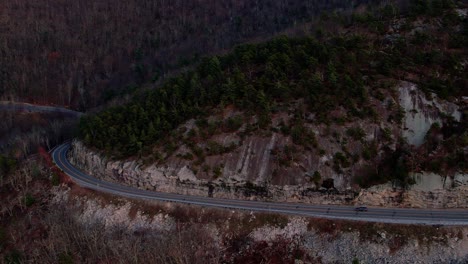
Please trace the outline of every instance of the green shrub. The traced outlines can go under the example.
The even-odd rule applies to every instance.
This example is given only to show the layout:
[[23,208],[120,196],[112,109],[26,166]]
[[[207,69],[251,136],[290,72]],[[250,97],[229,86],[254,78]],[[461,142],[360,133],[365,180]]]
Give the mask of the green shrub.
[[370,160],[371,158],[371,150],[367,147],[365,147],[362,151],[361,155],[364,159],[365,160]]
[[219,143],[214,141],[210,141],[207,143],[207,147],[206,150],[208,155],[215,155],[223,153],[223,146]]
[[244,195],[248,197],[252,195],[263,196],[267,196],[268,194],[268,190],[266,187],[257,185],[249,181],[247,181],[242,188],[243,190]]
[[320,172],[316,171],[315,171],[312,177],[312,181],[314,182],[316,186],[318,186],[320,182],[322,177],[321,176]]
[[28,192],[25,196],[23,201],[25,206],[29,207],[33,205],[36,201],[36,199],[29,193]]
[[0,228],[0,249],[2,249],[6,243],[7,241],[7,237],[6,232],[1,226]]
[[194,158],[192,153],[188,152],[186,153],[182,155],[181,154],[181,158],[188,160],[193,160]]
[[33,178],[37,178],[41,175],[41,171],[39,167],[36,165],[34,165],[31,170],[31,174]]
[[320,156],[324,156],[326,153],[327,152],[323,149],[319,149],[319,154]]
[[191,128],[187,134],[188,139],[189,138],[193,138],[197,136],[198,135],[197,130],[198,129],[194,128],[192,130]]
[[196,145],[195,145],[191,147],[192,152],[193,152],[199,161],[202,162],[205,160],[205,155],[204,150],[200,147]]
[[286,135],[286,136],[290,134],[291,130],[289,126],[285,124],[283,120],[279,123],[281,133],[284,135]]
[[243,123],[243,119],[242,116],[238,115],[231,117],[226,120],[226,124],[225,124],[227,129],[232,132],[235,131],[236,131],[241,127]]
[[4,256],[4,262],[7,264],[17,264],[22,263],[22,256],[20,252],[14,249],[12,251]]
[[8,174],[17,164],[16,160],[5,156],[0,155],[0,179],[4,177],[4,175]]
[[341,152],[336,152],[338,153],[335,153],[333,161],[334,163],[334,167],[335,171],[340,172],[341,172],[341,168],[346,168],[350,166],[350,163],[345,155]]
[[74,264],[73,257],[70,253],[66,252],[63,252],[59,254],[58,259],[58,263],[61,264]]
[[395,117],[397,122],[399,123],[397,124],[402,124],[406,112],[405,111],[402,107],[400,107],[397,112]]
[[200,118],[202,119],[197,119],[195,122],[196,126],[201,129],[207,128],[208,126],[208,120],[205,118]]
[[60,179],[57,173],[52,173],[51,180],[51,184],[54,186],[58,186],[60,183]]
[[222,174],[222,166],[218,166],[214,168],[213,167],[213,172],[214,178],[219,178]]
[[205,163],[202,167],[202,171],[206,173],[210,170],[210,166],[206,164]]
[[346,130],[346,134],[355,140],[362,140],[364,138],[365,134],[364,130],[362,128],[358,127],[353,127],[355,128],[349,128]]
[[215,134],[215,133],[220,126],[221,126],[221,122],[219,121],[215,121],[217,122],[209,122],[208,125],[208,134],[211,135]]
[[385,128],[381,130],[382,132],[382,136],[384,140],[388,142],[389,141],[391,141],[392,135],[391,130],[389,128]]

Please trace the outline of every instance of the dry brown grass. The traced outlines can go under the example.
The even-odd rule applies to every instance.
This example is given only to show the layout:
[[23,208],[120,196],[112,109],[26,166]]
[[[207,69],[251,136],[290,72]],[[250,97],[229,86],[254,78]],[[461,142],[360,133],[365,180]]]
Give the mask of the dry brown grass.
[[[311,257],[297,242],[279,237],[268,243],[254,241],[249,235],[255,228],[267,225],[281,228],[286,226],[290,217],[281,215],[222,209],[208,208],[192,205],[188,205],[121,198],[110,194],[101,193],[70,183],[70,204],[50,205],[50,183],[42,176],[36,178],[27,185],[31,188],[36,189],[44,196],[35,196],[37,202],[31,207],[18,206],[9,217],[2,216],[0,229],[1,237],[0,258],[7,256],[20,256],[22,261],[38,263],[90,263],[140,263],[149,260],[153,263],[260,263],[292,263],[297,258],[305,260],[309,263],[321,263],[320,258]],[[361,241],[370,241],[387,244],[391,252],[395,253],[412,239],[416,239],[421,243],[436,243],[445,244],[449,238],[464,239],[463,230],[455,228],[438,228],[430,226],[395,225],[346,221],[335,221],[324,219],[310,219],[308,228],[323,235],[325,239],[336,239],[344,232],[357,232]],[[153,217],[159,214],[168,214],[176,223],[176,227],[170,231],[141,230],[131,234],[127,229],[117,227],[112,230],[106,230],[102,224],[85,224],[76,222],[76,217],[80,212],[73,204],[74,198],[95,200],[103,207],[111,204],[118,206],[130,202],[131,206],[129,216],[130,220],[140,213]],[[216,240],[211,234],[213,226],[222,232]],[[387,239],[381,240],[381,232],[386,232]],[[19,191],[10,195],[20,195]]]
[[[343,233],[358,233],[361,242],[368,241],[378,243],[384,242],[389,246],[390,252],[394,253],[407,244],[411,240],[417,240],[420,245],[427,245],[433,243],[438,243],[442,245],[446,245],[449,237],[463,239],[463,232],[461,227],[448,227],[421,225],[413,225],[378,223],[355,221],[320,219],[313,219],[309,220],[308,229],[313,230],[323,235],[329,239],[334,239]],[[386,235],[386,239],[382,239],[382,233]]]

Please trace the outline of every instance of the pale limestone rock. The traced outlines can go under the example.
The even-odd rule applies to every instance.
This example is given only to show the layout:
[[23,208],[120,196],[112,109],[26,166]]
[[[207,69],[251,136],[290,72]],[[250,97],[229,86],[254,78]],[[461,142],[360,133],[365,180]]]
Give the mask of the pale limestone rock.
[[273,226],[263,226],[252,231],[249,236],[257,241],[264,241],[268,242],[273,241],[279,237],[282,237],[288,239],[294,239],[299,237],[303,235],[307,232],[307,227],[308,223],[305,218],[291,217],[290,220],[284,228],[277,227]]
[[428,100],[422,92],[418,90],[415,84],[407,82],[401,82],[399,90],[399,97],[400,105],[405,112],[403,136],[407,139],[408,143],[419,147],[423,142],[426,134],[434,123],[438,123],[442,126],[441,113],[451,115],[456,121],[460,121],[461,117],[461,113],[458,109],[458,106],[452,103],[444,102],[442,103],[435,94],[432,94],[433,100]]
[[182,181],[191,181],[196,182],[197,180],[197,179],[192,170],[187,167],[189,166],[185,166],[181,168],[177,174],[177,177]]

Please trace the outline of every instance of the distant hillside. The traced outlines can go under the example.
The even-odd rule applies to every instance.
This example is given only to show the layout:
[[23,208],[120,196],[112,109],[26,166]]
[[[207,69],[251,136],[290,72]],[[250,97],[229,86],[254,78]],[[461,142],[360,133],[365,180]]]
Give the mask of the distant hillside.
[[[466,170],[466,127],[459,114],[461,107],[443,100],[460,103],[460,98],[467,93],[468,81],[466,73],[468,24],[461,3],[458,12],[453,4],[437,5],[435,1],[429,8],[421,7],[418,2],[411,6],[409,17],[399,17],[397,8],[389,5],[378,17],[368,13],[356,13],[351,21],[336,26],[335,30],[302,38],[279,37],[266,43],[241,45],[228,54],[205,59],[194,71],[190,71],[168,81],[161,87],[137,96],[132,103],[83,118],[80,125],[82,139],[87,145],[100,149],[117,158],[138,157],[143,164],[158,164],[170,170],[163,174],[175,174],[189,167],[190,176],[209,180],[234,178],[256,182],[269,181],[279,184],[300,184],[308,180],[319,184],[326,178],[333,178],[347,186],[353,181],[363,186],[392,179],[407,181],[407,173],[417,168],[412,152],[403,137],[406,122],[412,112],[422,108],[423,116],[432,114],[429,125],[439,121],[444,126],[443,139],[452,142],[445,146],[440,140],[432,140],[427,149],[445,148],[454,143],[456,147],[444,152],[438,167],[448,164],[455,170]],[[404,109],[402,103],[406,100],[438,101],[443,107],[429,110],[432,106]],[[429,151],[416,161],[418,166],[429,167],[425,163]],[[417,85],[422,93],[409,87],[413,84]],[[431,132],[441,135],[436,126]],[[329,23],[338,23],[330,17]]]
[[0,25],[0,98],[68,105],[81,109],[95,106],[114,96],[126,93],[145,82],[158,79],[168,70],[185,66],[199,59],[200,54],[222,51],[249,39],[262,39],[285,29],[308,21],[325,11],[336,9],[350,9],[363,3],[380,2],[376,0],[342,1],[317,0],[309,1],[290,0],[282,1],[269,0],[265,1],[186,1],[136,0],[124,1],[100,0],[96,1],[74,0],[20,0],[16,1],[1,1]]

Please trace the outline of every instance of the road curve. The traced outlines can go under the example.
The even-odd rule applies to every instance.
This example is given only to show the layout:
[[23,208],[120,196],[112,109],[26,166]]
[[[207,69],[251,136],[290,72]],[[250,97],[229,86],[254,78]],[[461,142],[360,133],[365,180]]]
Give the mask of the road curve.
[[3,111],[25,112],[29,112],[52,113],[59,113],[64,114],[75,117],[79,117],[84,113],[61,107],[52,106],[38,105],[31,104],[19,102],[4,101],[0,101],[0,110]]
[[456,209],[418,209],[396,208],[386,208],[370,207],[367,212],[356,212],[352,206],[325,205],[317,205],[294,203],[286,203],[255,201],[233,200],[195,196],[191,196],[169,193],[165,193],[143,190],[109,182],[102,181],[91,176],[83,172],[71,165],[67,158],[67,154],[70,147],[70,143],[64,143],[51,151],[52,156],[54,161],[58,167],[80,185],[91,189],[126,197],[142,199],[182,203],[213,207],[266,212],[325,218],[353,220],[376,222],[410,224],[441,225],[468,225],[468,210]]

